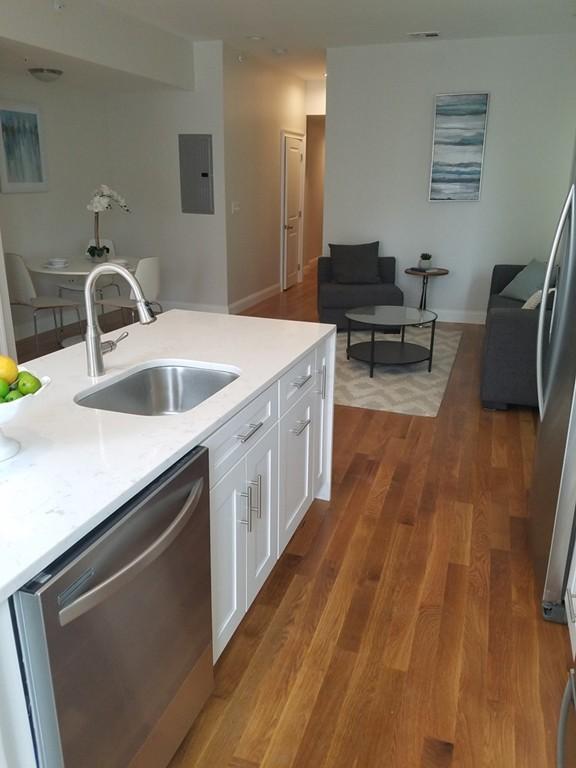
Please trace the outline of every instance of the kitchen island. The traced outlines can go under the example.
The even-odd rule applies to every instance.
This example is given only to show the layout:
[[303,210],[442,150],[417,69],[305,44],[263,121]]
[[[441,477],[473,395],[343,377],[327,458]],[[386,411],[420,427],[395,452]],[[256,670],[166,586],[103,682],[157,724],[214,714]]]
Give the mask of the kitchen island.
[[[213,508],[226,510],[222,488],[245,459],[227,447],[231,435],[244,437],[258,406],[269,416],[257,439],[278,440],[290,454],[282,457],[278,484],[280,504],[274,563],[314,497],[329,499],[330,487],[335,327],[326,325],[174,310],[163,314],[152,326],[129,325],[129,336],[112,354],[105,356],[106,374],[98,379],[98,385],[148,361],[183,361],[239,373],[237,379],[194,408],[184,413],[158,416],[139,416],[87,408],[76,404],[73,398],[96,383],[86,375],[85,349],[83,344],[29,362],[30,369],[53,380],[38,400],[4,428],[7,434],[19,440],[23,448],[16,457],[0,465],[0,498],[2,505],[0,544],[0,768],[30,768],[35,764],[18,666],[8,600],[27,581],[80,540],[197,445],[207,444],[210,452],[211,496]],[[307,483],[305,496],[292,498],[290,489],[297,486],[284,473],[306,454],[308,463],[303,469],[302,482]],[[224,648],[241,616],[216,630],[215,648]],[[306,424],[309,439],[307,453],[291,446]],[[260,585],[255,577],[253,584],[243,585],[249,594],[247,607]],[[269,573],[272,560],[258,577]],[[226,576],[213,570],[213,579]]]

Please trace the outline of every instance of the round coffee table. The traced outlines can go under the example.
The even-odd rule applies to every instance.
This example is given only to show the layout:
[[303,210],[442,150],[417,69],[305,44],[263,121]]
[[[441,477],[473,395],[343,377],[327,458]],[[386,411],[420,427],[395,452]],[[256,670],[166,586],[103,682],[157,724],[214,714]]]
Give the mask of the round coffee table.
[[[347,357],[370,364],[370,377],[373,377],[374,365],[408,365],[428,361],[428,371],[431,372],[434,346],[435,329],[437,313],[412,307],[380,305],[355,308],[345,313],[348,321],[347,340]],[[409,326],[423,327],[430,324],[431,330],[430,343],[429,347],[405,341],[405,329]],[[370,341],[351,344],[351,329],[352,323],[363,325],[371,330],[371,337]],[[375,332],[389,333],[400,327],[400,341],[375,340]]]

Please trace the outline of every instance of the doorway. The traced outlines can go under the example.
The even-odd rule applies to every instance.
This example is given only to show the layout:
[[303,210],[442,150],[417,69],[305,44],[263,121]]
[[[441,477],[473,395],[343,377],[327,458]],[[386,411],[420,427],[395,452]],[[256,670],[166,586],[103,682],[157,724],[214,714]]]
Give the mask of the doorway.
[[301,278],[303,251],[303,226],[304,158],[304,136],[283,131],[282,146],[283,151],[282,176],[282,235],[281,282],[282,290],[286,290],[297,283]]
[[304,270],[309,266],[313,265],[322,253],[323,245],[323,217],[324,195],[325,155],[325,137],[326,115],[307,115],[304,206],[304,227],[303,264]]

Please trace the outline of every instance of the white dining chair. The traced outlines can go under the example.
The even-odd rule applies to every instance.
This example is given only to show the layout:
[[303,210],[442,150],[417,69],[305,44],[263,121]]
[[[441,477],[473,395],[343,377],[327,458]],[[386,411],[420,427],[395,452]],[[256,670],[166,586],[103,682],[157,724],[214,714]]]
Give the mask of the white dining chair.
[[[160,288],[159,257],[149,257],[140,260],[137,265],[134,276],[140,285],[142,289],[144,296],[153,307],[156,312],[160,313],[164,310],[161,305],[157,300]],[[130,310],[134,320],[136,313],[136,302],[132,291],[129,297],[124,297],[104,299],[97,300],[97,304],[105,308],[121,309],[124,314],[124,310]]]
[[[48,311],[52,312],[57,340],[61,344],[62,336],[62,310],[69,309],[76,313],[78,324],[82,335],[82,325],[80,313],[80,303],[76,301],[54,296],[38,296],[30,274],[23,259],[19,254],[11,253],[5,253],[5,260],[10,304],[14,306],[23,306],[32,310],[34,326],[34,332],[37,352],[39,349],[39,342],[37,316],[39,312]],[[60,313],[60,323],[58,322],[57,309]]]
[[[98,282],[96,288],[96,294],[100,299],[104,299],[104,290],[111,288],[115,289],[119,297],[121,296],[121,288],[113,276],[106,278],[101,278]],[[68,291],[74,294],[82,293],[84,290],[84,281],[77,283],[62,283],[58,284],[58,295],[62,297],[64,291]],[[100,238],[100,245],[108,248],[108,253],[107,255],[109,260],[116,258],[115,246],[113,240]],[[86,250],[86,256],[89,257],[88,249],[95,244],[95,238],[89,240]]]

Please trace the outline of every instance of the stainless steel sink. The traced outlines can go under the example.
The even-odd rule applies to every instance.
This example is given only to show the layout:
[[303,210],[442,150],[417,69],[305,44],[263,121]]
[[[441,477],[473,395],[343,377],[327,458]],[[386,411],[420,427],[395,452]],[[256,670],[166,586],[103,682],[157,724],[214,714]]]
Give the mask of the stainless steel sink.
[[234,371],[199,367],[192,364],[158,361],[138,368],[117,379],[81,392],[74,399],[77,404],[89,408],[139,415],[161,415],[181,413],[190,410],[238,378],[239,373]]

